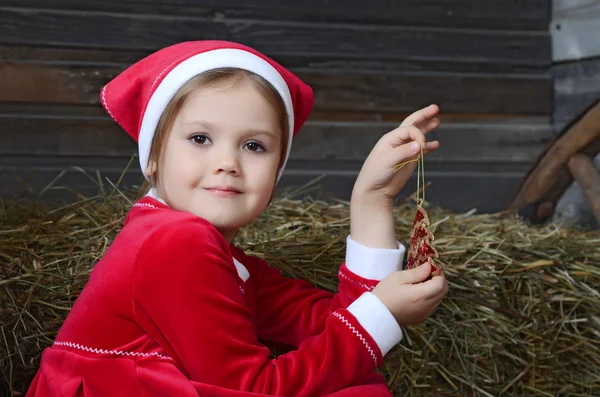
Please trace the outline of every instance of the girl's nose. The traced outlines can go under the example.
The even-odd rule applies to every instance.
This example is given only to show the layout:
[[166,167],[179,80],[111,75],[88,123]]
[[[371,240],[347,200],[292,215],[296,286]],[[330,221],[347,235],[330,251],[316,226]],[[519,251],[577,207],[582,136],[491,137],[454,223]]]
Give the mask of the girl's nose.
[[215,173],[226,173],[234,175],[240,175],[240,168],[238,159],[236,151],[231,149],[226,150],[220,150],[219,156],[217,160],[215,169]]

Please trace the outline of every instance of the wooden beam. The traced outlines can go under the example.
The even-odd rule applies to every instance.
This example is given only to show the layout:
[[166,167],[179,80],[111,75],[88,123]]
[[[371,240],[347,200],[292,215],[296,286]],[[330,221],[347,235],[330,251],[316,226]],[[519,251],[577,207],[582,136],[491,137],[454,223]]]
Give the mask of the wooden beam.
[[[436,102],[444,113],[484,113],[546,115],[551,112],[552,79],[548,77],[500,75],[484,75],[453,73],[408,73],[329,70],[318,70],[302,68],[290,68],[315,90],[315,112],[336,112],[345,111],[379,113],[396,113],[409,112]],[[0,102],[40,103],[69,105],[73,104],[82,105],[99,104],[99,94],[103,85],[119,73],[125,66],[85,64],[21,62],[0,62]],[[515,93],[520,93],[520,100],[515,100]]]
[[[24,104],[0,107],[0,154],[11,155],[94,156],[119,157],[129,157],[137,151],[135,143],[103,110],[99,105],[87,107],[41,107]],[[442,126],[428,135],[429,140],[439,139],[442,144],[441,149],[427,156],[429,162],[517,162],[529,164],[542,152],[553,137],[548,117],[507,117],[493,120],[474,119],[458,121],[442,118]],[[399,123],[385,122],[363,122],[320,120],[311,117],[294,140],[291,155],[293,159],[323,160],[327,159],[346,161],[351,160],[364,161],[381,136],[397,127]]]
[[173,16],[178,15],[202,17],[226,20],[237,19],[257,19],[302,22],[329,22],[371,24],[383,24],[469,28],[547,31],[551,5],[549,0],[457,0],[404,0],[400,1],[380,0],[370,0],[367,7],[363,0],[252,0],[179,0],[168,2],[161,0],[42,0],[3,0],[2,4],[10,7],[76,10],[94,12],[132,13],[142,15],[150,15],[155,14]]
[[566,166],[570,158],[600,138],[600,102],[598,102],[549,146],[532,168],[522,183],[508,207],[509,210],[517,210],[521,208],[538,202],[552,189],[562,168]]
[[[422,74],[439,72],[450,73],[466,73],[482,75],[491,74],[541,77],[548,76],[548,61],[522,63],[517,60],[504,60],[500,62],[493,62],[488,59],[482,59],[465,62],[460,55],[441,58],[422,59],[418,58],[390,59],[382,59],[349,57],[343,54],[322,55],[318,54],[290,53],[277,55],[277,62],[289,68],[302,68],[316,70],[362,71],[369,72],[418,73]],[[0,45],[0,60],[13,63],[33,63],[110,66],[122,67],[133,63],[151,54],[153,50],[101,49],[88,47],[84,48],[64,48],[30,45]]]
[[[0,197],[21,197],[32,198],[65,171],[66,173],[56,180],[54,186],[69,188],[60,190],[50,189],[44,196],[56,195],[59,200],[72,201],[68,189],[88,195],[97,194],[97,180],[101,180],[107,190],[111,185],[104,180],[105,176],[114,182],[121,177],[129,160],[128,158],[66,157],[32,156],[0,156]],[[499,164],[434,164],[427,165],[426,180],[429,185],[427,192],[427,200],[448,210],[463,212],[476,208],[478,212],[494,212],[502,210],[527,168],[524,164],[503,163]],[[323,198],[334,197],[346,200],[350,200],[352,190],[362,164],[360,161],[290,160],[277,188],[298,187],[325,175],[316,185],[319,189],[310,195],[314,198]],[[122,187],[138,184],[143,178],[136,158],[125,176]],[[416,172],[399,194],[399,199],[403,200],[414,193],[417,187]]]
[[246,44],[275,58],[292,54],[302,55],[307,59],[322,59],[334,56],[356,59],[378,60],[387,59],[413,59],[428,60],[451,59],[455,62],[470,63],[500,63],[548,65],[551,58],[550,37],[547,32],[492,30],[445,29],[437,27],[417,27],[409,25],[374,25],[331,23],[294,23],[276,20],[224,20],[213,17],[197,17],[192,14],[183,16],[124,14],[111,12],[99,13],[80,11],[12,8],[0,6],[0,43],[7,44],[156,51],[171,44],[191,40],[229,40]]
[[582,154],[575,154],[568,162],[568,167],[576,181],[578,182],[599,226],[600,224],[600,175],[595,166],[593,159],[586,155]]

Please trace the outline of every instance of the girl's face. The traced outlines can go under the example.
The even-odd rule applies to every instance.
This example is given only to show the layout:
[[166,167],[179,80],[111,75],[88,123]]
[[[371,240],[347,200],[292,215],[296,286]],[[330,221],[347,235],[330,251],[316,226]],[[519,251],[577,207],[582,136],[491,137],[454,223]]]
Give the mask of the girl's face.
[[267,206],[274,190],[281,152],[281,132],[278,123],[277,114],[251,82],[243,81],[235,85],[216,88],[198,88],[191,92],[178,113],[170,130],[158,165],[151,163],[146,171],[148,175],[158,172],[158,193],[163,200],[174,209],[192,213],[211,222],[230,243],[239,228],[256,218]]

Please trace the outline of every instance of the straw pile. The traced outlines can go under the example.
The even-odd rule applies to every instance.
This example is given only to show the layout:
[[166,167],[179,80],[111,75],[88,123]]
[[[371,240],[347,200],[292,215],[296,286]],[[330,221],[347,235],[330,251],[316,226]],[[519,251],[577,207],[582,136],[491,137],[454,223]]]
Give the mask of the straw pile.
[[[600,235],[552,227],[534,228],[509,215],[452,214],[435,208],[428,208],[437,239],[436,243],[450,286],[449,295],[434,315],[424,323],[405,329],[405,338],[387,357],[382,369],[395,396],[462,396],[467,395],[588,396],[600,393]],[[51,210],[30,203],[0,202],[0,394],[22,395],[36,370],[42,349],[50,345],[65,316],[87,279],[90,271],[120,229],[132,196],[117,192],[110,196],[82,200],[68,207]],[[345,238],[349,231],[348,204],[341,202],[300,201],[282,198],[276,201],[262,217],[237,235],[240,245],[251,253],[258,254],[291,276],[305,278],[320,288],[336,290],[336,271],[344,256]],[[403,203],[396,209],[398,239],[407,240],[415,204]]]

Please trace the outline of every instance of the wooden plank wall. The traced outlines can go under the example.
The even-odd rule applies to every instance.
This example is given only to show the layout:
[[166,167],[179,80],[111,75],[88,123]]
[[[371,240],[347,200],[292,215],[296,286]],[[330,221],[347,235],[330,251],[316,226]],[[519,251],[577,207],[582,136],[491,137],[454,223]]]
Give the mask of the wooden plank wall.
[[[411,111],[434,102],[441,105],[444,125],[433,135],[442,140],[443,148],[426,161],[426,177],[431,184],[427,198],[449,209],[491,211],[502,209],[531,163],[551,138],[552,89],[550,41],[548,30],[551,0],[407,0],[401,1],[373,0],[368,4],[352,0],[295,0],[284,2],[277,0],[175,0],[168,2],[153,0],[2,0],[0,8],[0,195],[29,195],[39,191],[68,167],[75,167],[56,182],[87,194],[95,189],[96,172],[115,181],[135,151],[135,144],[105,115],[99,103],[99,91],[106,82],[135,61],[164,46],[185,40],[218,39],[240,41],[268,54],[312,85],[316,93],[314,113],[296,141],[281,187],[301,184],[323,174],[324,194],[348,199],[360,166],[379,137],[397,125]],[[136,164],[124,179],[125,184],[139,183],[140,175]],[[52,191],[44,197],[64,197],[64,191]],[[411,183],[401,195],[411,194],[417,185]]]
[[553,118],[553,125],[555,133],[558,134],[574,120],[585,111],[600,98],[600,57],[555,64],[552,69],[552,73],[555,83],[555,96]]
[[552,68],[555,90],[555,97],[553,113],[553,125],[556,135],[560,132],[583,113],[600,98],[600,42],[598,38],[600,34],[600,2],[592,0],[553,0],[553,13],[550,28],[552,39],[554,64]]

